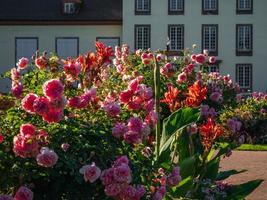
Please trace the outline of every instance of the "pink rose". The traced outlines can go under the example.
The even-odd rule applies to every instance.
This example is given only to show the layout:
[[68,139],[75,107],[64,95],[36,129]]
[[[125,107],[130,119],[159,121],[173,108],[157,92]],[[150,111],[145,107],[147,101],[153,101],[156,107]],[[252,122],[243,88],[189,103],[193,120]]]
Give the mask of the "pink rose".
[[165,56],[162,54],[157,54],[156,58],[158,62],[159,62],[163,61]]
[[76,97],[69,98],[67,102],[67,105],[72,108],[78,108],[80,106],[81,98],[76,96]]
[[27,112],[32,114],[34,113],[34,109],[33,106],[34,102],[38,96],[36,94],[30,93],[28,94],[22,99],[21,104],[23,109]]
[[118,166],[124,165],[128,165],[129,163],[128,157],[125,155],[121,155],[123,156],[118,156],[114,162],[113,166],[115,167]]
[[114,197],[118,195],[121,191],[121,185],[117,183],[113,183],[108,185],[105,187],[105,191],[104,189],[106,195],[109,196]]
[[45,167],[52,167],[56,164],[58,160],[58,156],[54,151],[49,149],[48,147],[42,147],[40,151],[40,154],[37,155],[36,160],[38,165]]
[[35,135],[36,131],[36,127],[31,124],[27,123],[29,124],[22,124],[20,127],[20,134],[27,135]]
[[46,114],[49,110],[49,100],[45,97],[37,97],[34,101],[33,106],[34,112],[40,115],[42,115]]
[[23,90],[23,85],[20,83],[14,83],[16,84],[12,85],[11,92],[14,97],[19,98],[22,96]]
[[117,138],[119,138],[123,136],[126,131],[127,133],[128,128],[127,127],[124,123],[117,122],[113,128],[112,129],[112,135]]
[[131,181],[131,172],[129,166],[125,164],[118,166],[114,168],[114,177],[115,181],[119,182],[130,183]]
[[128,103],[132,97],[133,96],[133,92],[130,90],[126,90],[122,92],[121,93],[119,97],[120,101],[123,103]]
[[192,54],[191,56],[191,60],[194,61],[196,60],[196,54]]
[[102,172],[100,178],[100,179],[102,182],[102,184],[106,186],[109,185],[114,182],[114,169],[112,168],[108,168],[110,169],[107,169],[103,171]]
[[14,199],[12,200],[33,200],[33,193],[29,188],[22,186],[21,186],[16,193]]
[[4,141],[4,137],[0,132],[0,144]]
[[119,115],[121,111],[120,107],[117,103],[113,102],[110,102],[106,103],[103,107],[103,108],[108,115],[112,117],[115,117]]
[[21,77],[20,71],[17,69],[16,68],[12,68],[11,71],[11,80],[14,81],[19,81]]
[[90,165],[86,165],[82,167],[79,171],[80,173],[84,175],[84,179],[86,182],[89,181],[91,183],[95,182],[100,176],[101,175],[101,171],[99,167],[96,166],[94,162]]
[[50,99],[50,100],[60,98],[62,95],[64,91],[64,87],[60,81],[56,79],[52,79],[50,80],[45,82],[43,86],[43,91],[44,95]]
[[44,121],[46,121],[48,123],[56,123],[62,120],[63,116],[63,110],[58,110],[60,111],[50,109],[48,113],[47,113],[42,116]]
[[24,69],[28,66],[29,62],[30,61],[26,58],[22,57],[21,60],[20,58],[17,64],[18,68],[20,69]]
[[61,146],[62,150],[65,152],[67,152],[70,146],[71,145],[67,143],[63,143]]
[[142,128],[143,123],[142,120],[138,117],[131,117],[129,120],[127,125],[130,131],[133,131],[140,132]]
[[40,69],[44,69],[47,65],[48,61],[47,60],[44,56],[41,56],[36,59],[35,60],[35,65]]
[[66,100],[67,101],[65,97],[62,96],[62,97],[55,99],[49,101],[49,105],[50,109],[56,110],[58,111],[63,110],[66,104]]
[[214,64],[216,61],[216,57],[212,56],[210,57],[209,58],[209,62],[210,64]]
[[124,138],[125,142],[132,144],[138,144],[142,142],[142,138],[140,133],[135,131],[128,131],[124,134]]
[[177,83],[184,83],[185,82],[187,77],[186,78],[186,73],[182,72],[182,73],[178,75]]
[[197,55],[196,56],[196,63],[201,65],[205,63],[205,59],[206,59],[204,55],[203,54],[199,54]]

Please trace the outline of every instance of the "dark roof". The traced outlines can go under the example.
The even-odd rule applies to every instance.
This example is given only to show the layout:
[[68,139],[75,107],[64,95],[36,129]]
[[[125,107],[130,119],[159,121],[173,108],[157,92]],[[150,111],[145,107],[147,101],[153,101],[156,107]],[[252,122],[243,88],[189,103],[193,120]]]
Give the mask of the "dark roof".
[[79,11],[77,14],[69,15],[62,13],[63,9],[63,5],[62,0],[2,0],[0,8],[0,23],[11,23],[28,22],[38,23],[45,22],[47,23],[52,22],[68,22],[93,22],[97,25],[97,22],[120,22],[122,21],[122,0],[83,0]]

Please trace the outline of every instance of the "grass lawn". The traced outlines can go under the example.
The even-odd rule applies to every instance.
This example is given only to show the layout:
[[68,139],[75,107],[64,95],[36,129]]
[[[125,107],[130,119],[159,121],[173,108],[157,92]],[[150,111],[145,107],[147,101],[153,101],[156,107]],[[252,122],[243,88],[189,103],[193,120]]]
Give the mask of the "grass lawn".
[[246,151],[267,151],[267,144],[259,145],[248,144],[244,144],[242,145],[235,150]]

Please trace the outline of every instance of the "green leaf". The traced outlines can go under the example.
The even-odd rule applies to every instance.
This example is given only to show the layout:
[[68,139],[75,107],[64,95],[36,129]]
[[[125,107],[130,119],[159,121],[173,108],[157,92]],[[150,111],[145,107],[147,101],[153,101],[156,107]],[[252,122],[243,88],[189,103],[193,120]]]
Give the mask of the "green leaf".
[[180,169],[180,173],[182,177],[182,179],[187,178],[189,176],[193,176],[195,172],[196,166],[196,157],[198,156],[193,156],[191,157],[190,157],[186,159],[184,159],[180,164],[179,162]]
[[233,200],[242,200],[256,189],[263,181],[264,180],[257,179],[259,180],[255,180],[244,183],[240,185],[237,185],[233,186],[227,190],[228,196],[227,198]]
[[242,173],[247,171],[248,170],[243,170],[239,171],[235,170],[230,170],[226,171],[223,171],[218,173],[216,180],[223,180],[233,175]]
[[182,134],[182,130],[190,124],[197,121],[200,118],[199,109],[193,108],[182,108],[171,114],[168,118],[164,119],[163,124],[161,139],[160,144],[160,154],[161,158],[163,158],[167,159],[170,155],[170,151],[171,145],[176,137],[177,138]]
[[178,186],[172,188],[170,194],[173,198],[184,197],[187,193],[187,192],[193,188],[193,178],[190,176],[185,179],[184,179],[180,182]]
[[207,164],[205,173],[203,177],[208,179],[215,180],[217,177],[219,169],[220,160],[219,156],[218,158],[214,159],[213,160],[208,162]]

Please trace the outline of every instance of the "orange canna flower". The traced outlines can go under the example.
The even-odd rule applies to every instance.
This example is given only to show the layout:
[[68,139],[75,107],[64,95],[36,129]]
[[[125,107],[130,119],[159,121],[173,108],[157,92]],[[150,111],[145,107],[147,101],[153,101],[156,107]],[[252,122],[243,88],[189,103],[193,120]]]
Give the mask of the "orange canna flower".
[[192,86],[191,85],[188,89],[187,97],[185,101],[185,104],[190,107],[198,107],[205,98],[206,100],[207,89],[206,87],[202,85],[201,81],[197,80]]
[[208,118],[207,122],[201,126],[200,126],[199,130],[202,137],[202,141],[204,146],[205,146],[206,150],[210,149],[214,140],[215,140],[223,134],[223,128],[219,125],[215,124],[214,120],[212,118]]
[[180,95],[180,90],[178,88],[174,88],[174,86],[170,84],[169,86],[168,84],[168,93],[167,91],[164,95],[165,98],[161,100],[161,102],[166,103],[169,107],[171,111],[172,112],[180,108],[181,107],[181,103],[179,99],[178,98],[179,93]]

